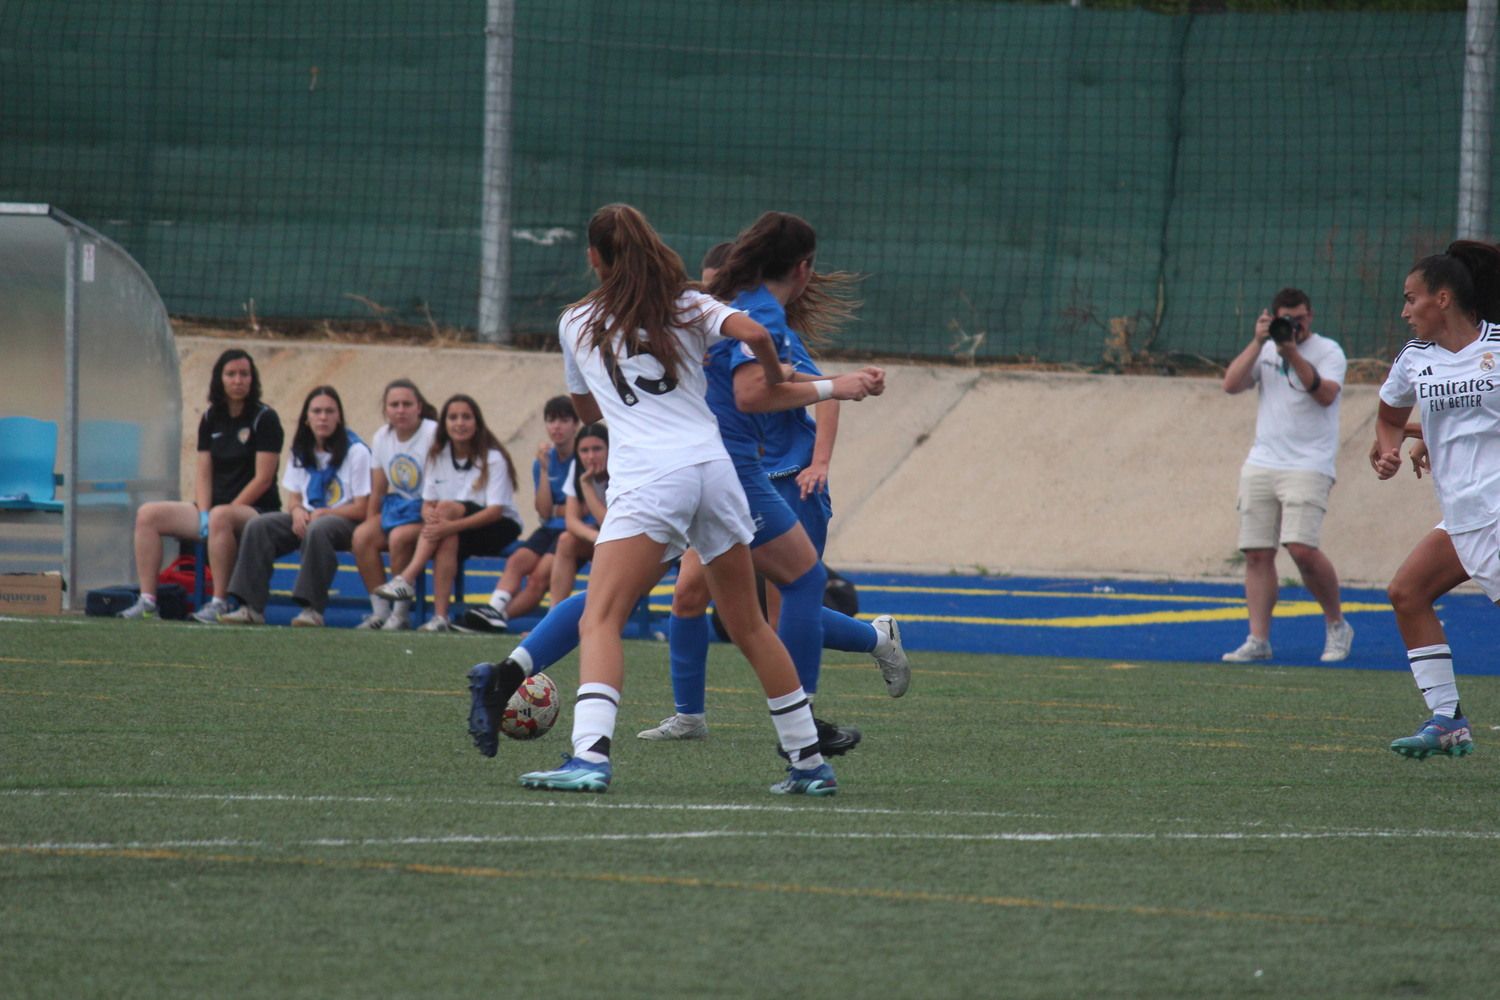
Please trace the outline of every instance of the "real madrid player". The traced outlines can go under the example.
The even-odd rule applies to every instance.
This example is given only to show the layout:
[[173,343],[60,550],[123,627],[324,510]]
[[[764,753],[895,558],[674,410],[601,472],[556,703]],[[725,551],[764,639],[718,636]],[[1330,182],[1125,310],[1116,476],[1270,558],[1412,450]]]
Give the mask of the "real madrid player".
[[371,601],[371,610],[358,627],[362,629],[400,630],[409,627],[411,600],[393,602],[373,593],[387,580],[380,553],[389,548],[391,566],[405,566],[412,558],[422,526],[422,473],[437,427],[437,411],[410,379],[400,378],[389,383],[382,394],[382,411],[385,422],[372,438],[372,481],[370,502],[366,520],[355,529],[353,549],[358,570]]
[[760,614],[748,547],[754,531],[744,495],[704,398],[704,372],[699,362],[710,345],[726,336],[750,345],[771,392],[798,406],[832,394],[855,400],[883,389],[883,373],[871,368],[834,379],[831,386],[787,382],[769,333],[748,316],[692,288],[679,256],[663,244],[639,210],[617,203],[598,210],[588,225],[588,258],[600,286],[564,312],[558,328],[567,382],[579,415],[588,422],[606,418],[611,429],[610,506],[597,541],[580,630],[580,679],[573,721],[573,754],[557,769],[523,774],[520,783],[531,788],[603,792],[613,779],[610,755],[624,674],[621,632],[639,597],[660,577],[661,567],[691,544],[700,554],[726,627],[761,681],[781,748],[791,759],[787,777],[771,789],[782,794],[831,795],[837,788],[834,773],[821,757],[811,711],[787,652]]
[[1392,751],[1419,760],[1434,754],[1463,756],[1474,749],[1470,729],[1459,699],[1452,654],[1433,603],[1464,580],[1473,579],[1492,601],[1500,602],[1500,386],[1500,248],[1478,242],[1457,241],[1444,253],[1422,259],[1405,278],[1403,315],[1415,336],[1398,354],[1383,386],[1371,462],[1380,479],[1391,479],[1401,468],[1400,448],[1412,409],[1417,408],[1423,445],[1412,450],[1418,476],[1424,464],[1431,470],[1444,520],[1417,544],[1387,588],[1413,673],[1432,716],[1411,736],[1394,740]]

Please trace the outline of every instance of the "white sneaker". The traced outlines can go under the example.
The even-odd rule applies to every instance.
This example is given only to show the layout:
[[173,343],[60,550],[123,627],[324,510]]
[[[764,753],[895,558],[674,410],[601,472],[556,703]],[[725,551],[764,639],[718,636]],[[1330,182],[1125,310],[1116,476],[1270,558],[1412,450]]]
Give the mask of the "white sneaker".
[[1270,659],[1272,655],[1272,648],[1269,641],[1249,635],[1242,645],[1233,651],[1223,654],[1221,658],[1223,662],[1250,662]]
[[391,601],[414,600],[415,592],[411,584],[402,577],[398,575],[393,577],[386,583],[375,589],[374,595]]
[[910,682],[910,665],[901,643],[898,623],[889,615],[880,615],[873,620],[872,625],[889,645],[886,654],[872,653],[878,663],[890,697],[898,698],[906,693]]
[[142,595],[128,608],[118,613],[116,617],[129,620],[149,620],[158,618],[158,609],[156,601],[149,601]]
[[1351,650],[1354,637],[1354,630],[1344,619],[1327,627],[1325,647],[1320,658],[1322,662],[1339,662],[1347,658]]
[[223,615],[229,611],[227,603],[217,598],[213,598],[191,616],[195,621],[206,624],[217,624]]
[[233,611],[221,613],[218,619],[218,624],[243,625],[256,625],[265,623],[264,614],[246,605],[242,605],[241,607]]
[[656,741],[700,739],[706,738],[708,731],[704,717],[700,715],[685,715],[675,714],[663,720],[657,727],[641,731],[637,734],[640,739]]
[[361,621],[356,627],[357,630],[381,630],[388,619],[387,616],[383,616],[377,612],[372,612],[364,616]]
[[392,613],[390,617],[386,619],[380,627],[382,631],[400,631],[410,629],[410,621],[408,615],[398,611]]
[[418,631],[425,632],[448,632],[452,631],[452,626],[449,620],[444,616],[435,616],[419,627]]
[[303,609],[290,621],[290,626],[295,628],[308,627],[323,627],[325,623],[323,614],[312,608],[308,607]]

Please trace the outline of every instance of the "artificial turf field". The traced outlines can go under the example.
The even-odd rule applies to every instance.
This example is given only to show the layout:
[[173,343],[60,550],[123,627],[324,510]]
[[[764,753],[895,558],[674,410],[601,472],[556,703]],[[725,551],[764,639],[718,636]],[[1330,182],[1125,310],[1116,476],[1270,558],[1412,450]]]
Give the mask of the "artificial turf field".
[[[1384,747],[1424,718],[1409,676],[1395,672],[918,653],[910,694],[891,701],[867,658],[829,653],[818,714],[863,728],[866,742],[836,763],[841,792],[830,800],[780,799],[765,790],[781,773],[763,700],[742,660],[716,643],[710,673],[708,741],[649,745],[632,736],[671,711],[664,645],[632,642],[610,792],[602,796],[525,791],[515,776],[553,763],[566,748],[570,711],[549,736],[482,759],[466,737],[465,668],[510,648],[506,639],[55,620],[0,623],[0,997],[779,996],[928,997],[1495,996],[1500,970],[1500,737],[1485,720],[1500,717],[1500,677],[1460,678],[1479,751],[1466,759],[1401,760]],[[570,705],[576,657],[552,671]]]

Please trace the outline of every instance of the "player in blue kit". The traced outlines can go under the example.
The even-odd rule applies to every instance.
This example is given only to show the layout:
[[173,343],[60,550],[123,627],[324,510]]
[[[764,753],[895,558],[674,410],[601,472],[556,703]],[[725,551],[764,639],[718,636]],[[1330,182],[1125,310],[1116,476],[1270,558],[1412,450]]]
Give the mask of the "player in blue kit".
[[[817,693],[822,648],[875,654],[891,697],[901,697],[909,685],[910,671],[894,619],[881,615],[872,626],[822,606],[827,574],[821,563],[831,509],[826,477],[837,427],[838,401],[820,400],[816,423],[804,408],[757,413],[756,384],[743,353],[719,344],[709,353],[709,401],[746,492],[758,528],[751,550],[757,570],[776,585],[767,595],[769,616],[792,655],[806,692]],[[788,319],[821,339],[853,314],[847,295],[852,276],[818,274],[813,267],[817,236],[806,221],[785,213],[767,212],[741,235],[714,272],[710,290],[746,311],[771,332],[783,362],[814,383],[823,376]],[[693,739],[706,735],[705,698],[709,628],[706,616],[708,597],[699,566],[691,552],[685,555],[674,595],[670,632],[675,714],[637,736],[650,740]],[[862,739],[859,731],[818,720],[822,752],[833,756],[851,750]]]

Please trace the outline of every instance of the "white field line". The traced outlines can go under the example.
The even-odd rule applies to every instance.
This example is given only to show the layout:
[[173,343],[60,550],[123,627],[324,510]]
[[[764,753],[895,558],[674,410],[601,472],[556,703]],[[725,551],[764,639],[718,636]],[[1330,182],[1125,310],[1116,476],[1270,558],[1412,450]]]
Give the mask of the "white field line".
[[657,842],[687,840],[771,839],[969,842],[980,843],[1064,843],[1082,841],[1119,842],[1241,842],[1331,840],[1376,840],[1437,839],[1487,841],[1500,839],[1500,831],[1389,830],[1348,830],[1320,831],[1172,833],[1138,832],[1005,832],[970,834],[950,834],[883,832],[873,833],[841,832],[708,830],[627,834],[550,835],[499,835],[459,834],[425,837],[365,838],[318,838],[281,842],[251,839],[224,839],[111,842],[72,842],[52,841],[10,844],[0,843],[0,852],[167,850],[189,848],[357,848],[407,846],[530,845],[564,843]]
[[[558,809],[594,809],[630,811],[779,813],[805,813],[807,806],[756,805],[727,803],[707,804],[678,803],[672,804],[651,804],[608,801],[595,798],[562,800],[549,798],[513,800],[477,798],[420,798],[391,796],[298,795],[277,793],[193,793],[128,791],[35,789],[0,790],[0,797],[78,797],[108,799],[139,799],[247,803],[265,802],[314,805],[339,804],[395,805],[424,808],[435,805],[492,806],[508,809],[523,807]],[[971,818],[1048,819],[1046,814],[997,811],[911,810],[847,807],[820,807],[815,808],[819,814],[902,816],[925,818]]]

